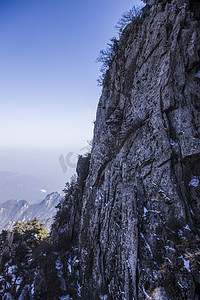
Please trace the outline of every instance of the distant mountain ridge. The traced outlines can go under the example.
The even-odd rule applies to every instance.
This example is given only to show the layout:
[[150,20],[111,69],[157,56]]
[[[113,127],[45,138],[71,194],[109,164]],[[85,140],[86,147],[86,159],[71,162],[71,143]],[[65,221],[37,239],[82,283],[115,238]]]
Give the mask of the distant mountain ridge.
[[34,177],[34,176],[27,175],[23,175],[16,173],[8,172],[4,171],[0,171],[0,203],[4,202],[11,199],[28,199],[30,204],[32,204],[41,201],[48,193],[49,188],[50,190],[50,185],[46,180]]
[[0,204],[0,230],[5,229],[11,228],[14,223],[19,220],[26,222],[36,217],[37,217],[39,221],[43,221],[47,229],[50,230],[51,224],[53,220],[53,216],[55,215],[56,211],[55,206],[61,201],[63,197],[58,192],[54,192],[48,195],[47,195],[45,199],[39,203],[31,205],[27,201],[23,200],[9,200]]

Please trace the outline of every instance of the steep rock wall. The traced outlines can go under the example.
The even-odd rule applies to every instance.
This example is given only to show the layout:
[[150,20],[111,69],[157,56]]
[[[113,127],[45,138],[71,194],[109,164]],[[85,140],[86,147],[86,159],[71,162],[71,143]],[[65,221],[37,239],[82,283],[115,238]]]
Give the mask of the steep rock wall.
[[89,172],[83,193],[79,242],[81,273],[82,297],[89,296],[96,300],[101,295],[107,295],[108,299],[153,299],[159,294],[161,299],[195,299],[195,295],[199,294],[198,287],[199,273],[185,255],[190,252],[192,257],[196,255],[198,247],[200,200],[200,187],[199,183],[200,167],[200,44],[199,36],[200,30],[198,15],[195,8],[198,3],[186,0],[170,1],[158,1],[148,0],[143,18],[129,25],[122,34],[116,55],[105,77],[102,94],[98,107]]
[[[35,242],[35,237],[26,239],[25,235],[19,235],[16,242],[14,234],[4,232],[0,236],[0,269],[1,273],[0,296],[4,299],[78,299],[111,300],[148,299],[195,300],[200,299],[200,146],[200,5],[198,0],[147,0],[141,18],[137,18],[122,31],[115,55],[106,74],[98,107],[91,155],[79,158],[77,168],[77,179],[66,185],[65,196],[58,206],[58,210],[51,232],[51,241]],[[19,245],[20,251],[15,250]]]

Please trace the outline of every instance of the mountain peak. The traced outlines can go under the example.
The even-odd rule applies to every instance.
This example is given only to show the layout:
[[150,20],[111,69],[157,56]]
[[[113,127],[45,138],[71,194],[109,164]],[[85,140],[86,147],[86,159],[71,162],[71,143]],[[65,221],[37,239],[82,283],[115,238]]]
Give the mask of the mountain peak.
[[61,201],[62,197],[59,193],[55,192],[46,196],[46,198],[42,201],[37,204],[31,205],[29,205],[27,201],[23,200],[9,200],[5,202],[0,204],[0,229],[4,229],[8,227],[10,228],[13,224],[15,222],[19,220],[22,221],[27,221],[32,219],[36,216],[40,221],[44,221],[49,229],[50,229],[51,224],[52,220],[53,217],[56,212],[56,210],[55,206]]

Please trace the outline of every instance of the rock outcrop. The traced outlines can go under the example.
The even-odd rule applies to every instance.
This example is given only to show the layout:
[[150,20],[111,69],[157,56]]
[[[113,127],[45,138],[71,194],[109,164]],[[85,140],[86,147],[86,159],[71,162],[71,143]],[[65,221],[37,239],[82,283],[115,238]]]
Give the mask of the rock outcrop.
[[198,260],[200,197],[200,78],[200,35],[199,2],[184,0],[168,1],[148,0],[142,18],[132,22],[122,33],[117,52],[104,79],[102,95],[98,106],[89,171],[80,203],[81,215],[78,247],[80,252],[80,272],[81,298],[104,299],[194,299],[200,295],[199,287]]
[[199,299],[200,295],[200,244],[200,71],[200,1],[178,0],[147,0],[141,16],[137,18],[123,30],[113,58],[104,80],[102,94],[98,106],[91,155],[79,158],[77,169],[78,179],[65,187],[66,197],[60,204],[51,233],[51,249],[43,249],[39,256],[37,272],[28,284],[32,287],[29,293],[30,299],[146,299]]

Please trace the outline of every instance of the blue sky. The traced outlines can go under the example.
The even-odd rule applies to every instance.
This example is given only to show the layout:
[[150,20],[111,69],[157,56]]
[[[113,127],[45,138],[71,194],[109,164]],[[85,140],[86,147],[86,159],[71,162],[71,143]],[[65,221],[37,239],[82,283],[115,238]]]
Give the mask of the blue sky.
[[[97,1],[87,0],[83,1],[53,0],[0,0],[0,97],[1,101],[0,120],[1,135],[0,144],[2,151],[0,162],[1,169],[10,171],[48,177],[51,172],[63,184],[75,170],[63,174],[59,165],[58,156],[73,151],[75,162],[78,151],[87,145],[87,140],[92,139],[93,123],[96,109],[101,90],[97,85],[96,80],[99,75],[99,64],[95,63],[100,49],[104,49],[110,38],[117,34],[114,28],[122,13],[136,5],[142,5],[141,0],[107,0]],[[45,171],[46,165],[49,169]]]

